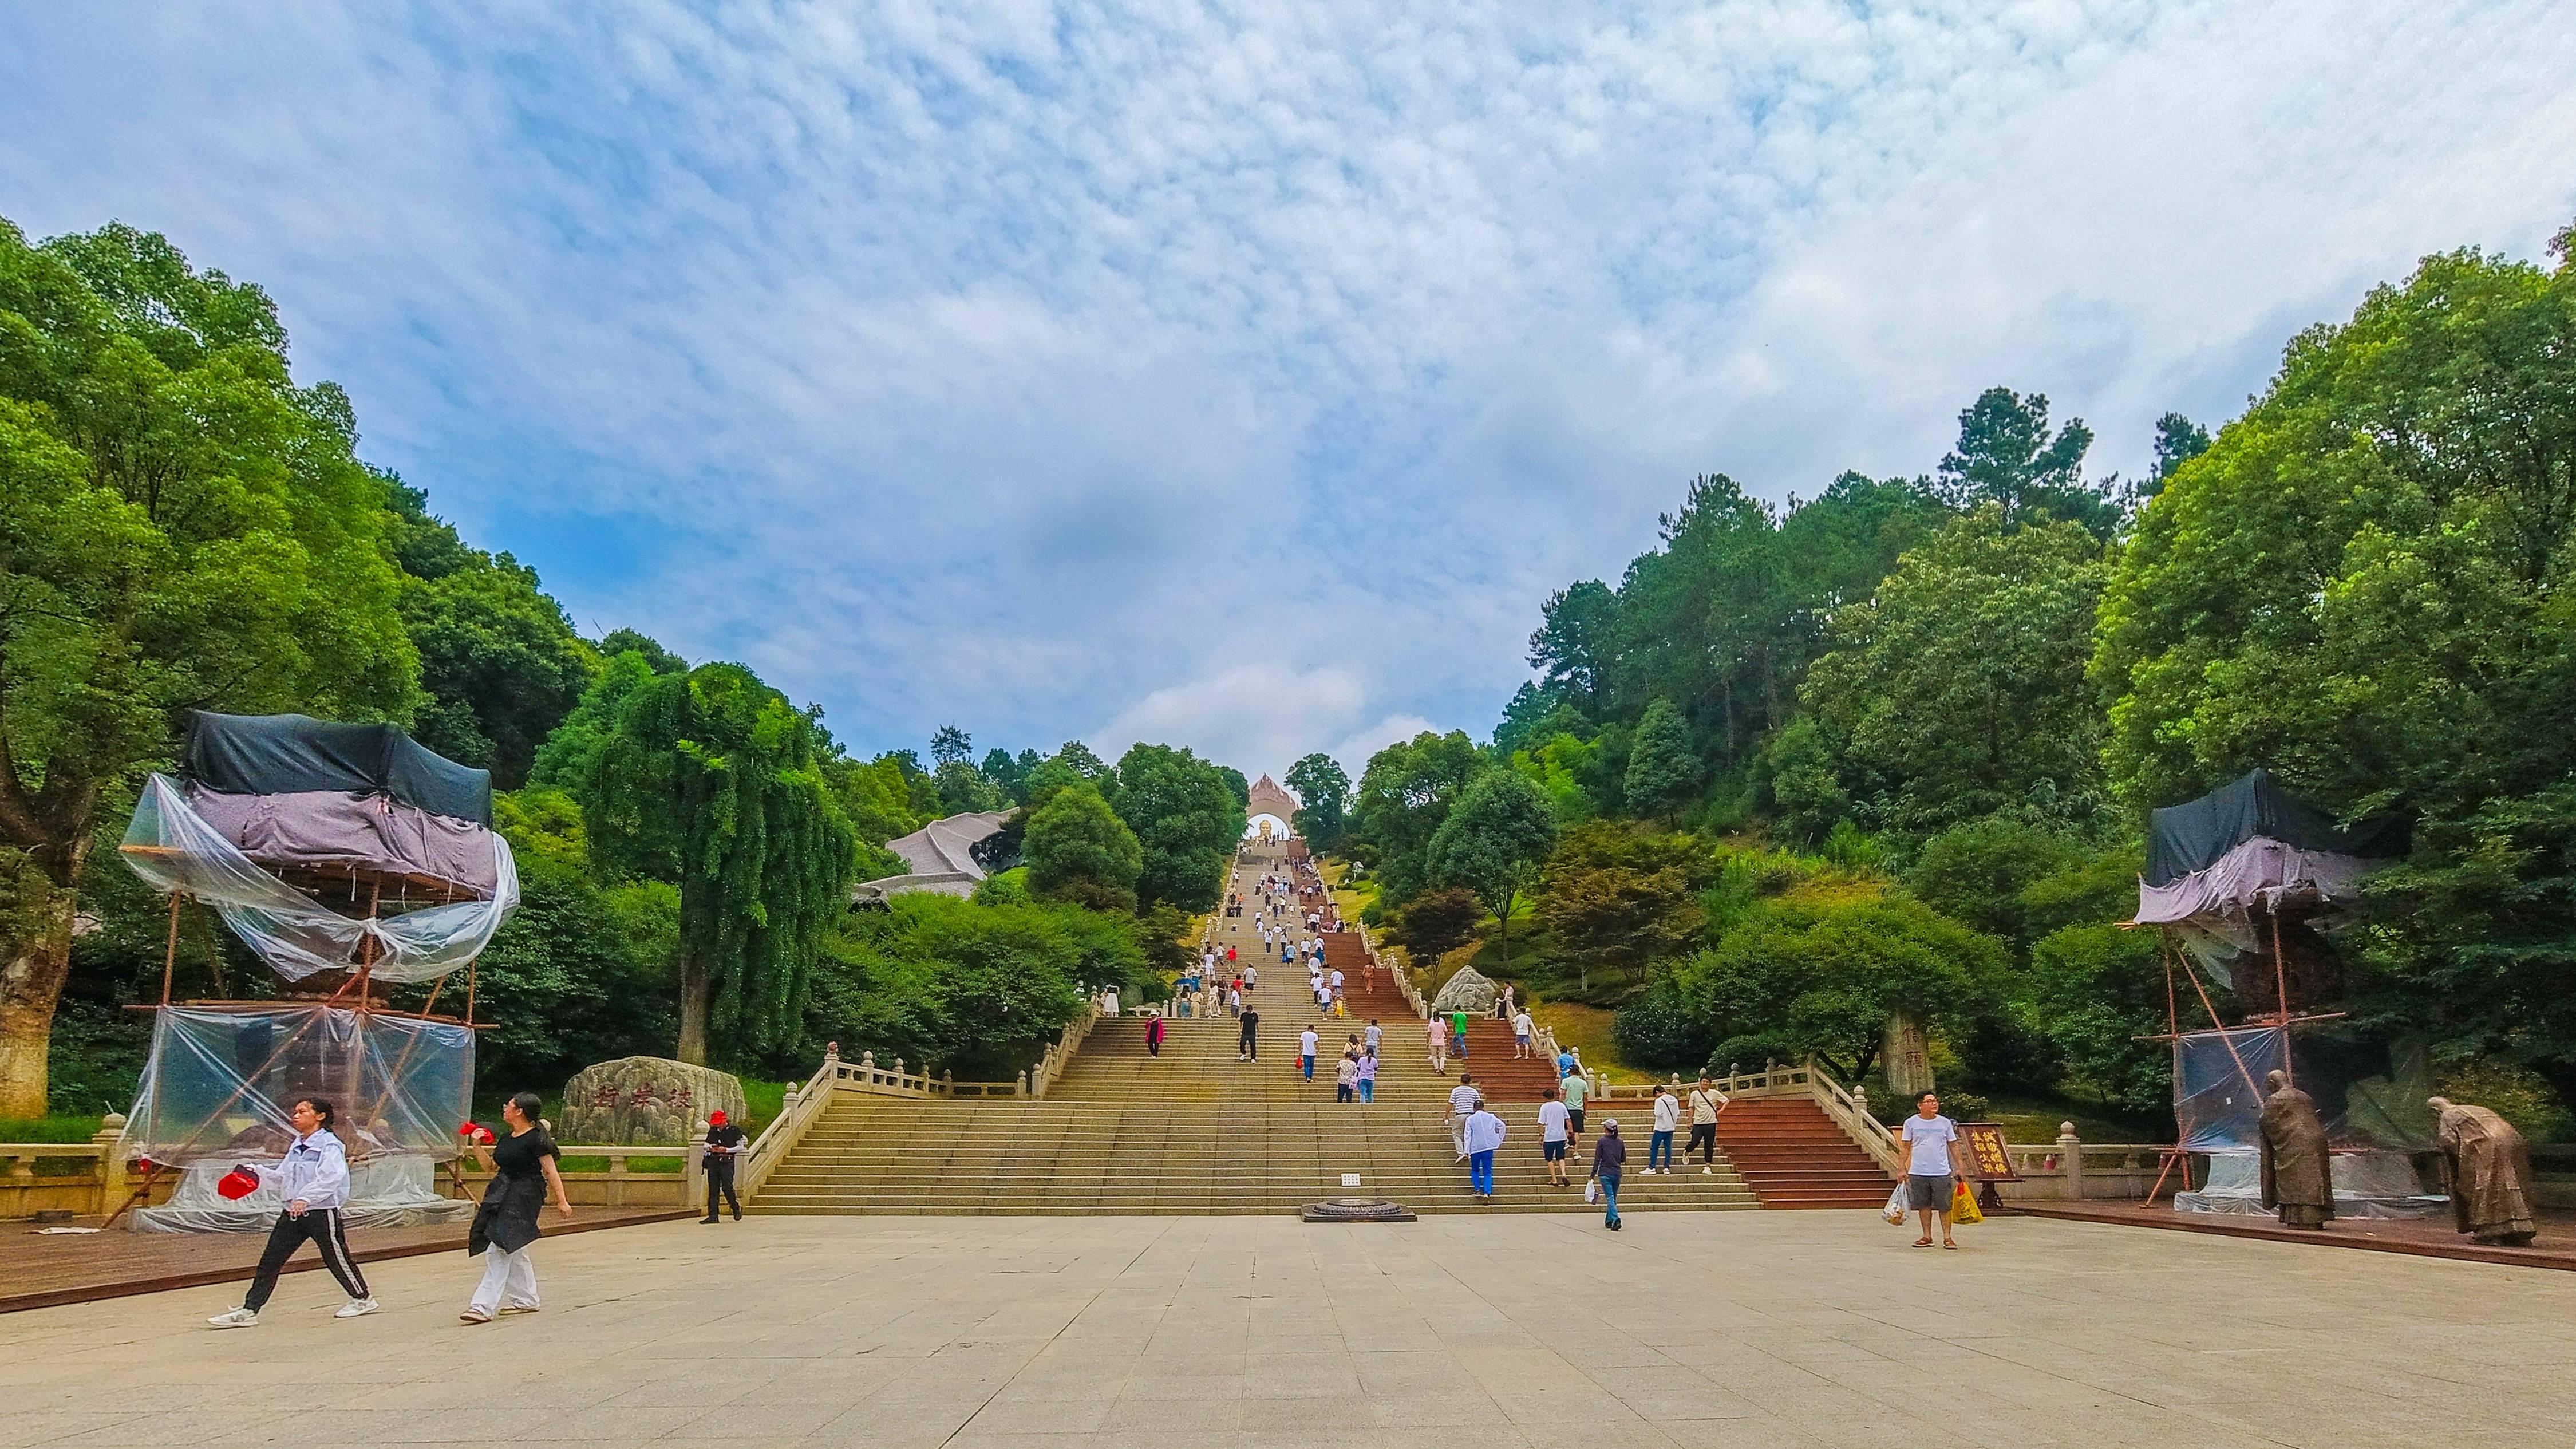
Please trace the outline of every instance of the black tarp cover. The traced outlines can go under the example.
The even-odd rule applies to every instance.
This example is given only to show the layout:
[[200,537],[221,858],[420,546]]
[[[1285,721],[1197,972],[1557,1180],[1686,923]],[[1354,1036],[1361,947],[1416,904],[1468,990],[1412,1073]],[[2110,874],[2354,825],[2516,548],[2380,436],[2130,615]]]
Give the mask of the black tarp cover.
[[2293,795],[2266,771],[2258,769],[2195,800],[2151,812],[2147,883],[2158,888],[2194,872],[2208,868],[2249,839],[2263,836],[2306,851],[2336,853],[2365,858],[2387,858],[2404,854],[2407,836],[2403,822],[2393,817],[2374,817],[2341,829],[2327,813]]
[[332,723],[297,714],[241,716],[192,711],[183,761],[186,774],[203,787],[228,793],[269,795],[316,791],[381,792],[425,811],[490,826],[492,817],[490,772],[454,763],[413,741],[401,728],[390,724]]

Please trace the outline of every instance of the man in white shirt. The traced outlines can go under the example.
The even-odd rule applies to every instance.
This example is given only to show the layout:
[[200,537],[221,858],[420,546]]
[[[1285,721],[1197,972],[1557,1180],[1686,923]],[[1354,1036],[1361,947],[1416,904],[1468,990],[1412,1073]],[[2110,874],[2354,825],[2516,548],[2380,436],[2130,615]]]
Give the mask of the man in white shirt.
[[1691,1115],[1691,1131],[1685,1154],[1692,1150],[1700,1150],[1704,1175],[1713,1175],[1713,1159],[1716,1148],[1716,1126],[1719,1114],[1731,1100],[1703,1074],[1689,1094],[1688,1104]]
[[1520,1011],[1511,1018],[1516,1044],[1515,1058],[1526,1058],[1534,1055],[1532,1046],[1534,1027],[1532,1019],[1526,1011]]
[[1490,1201],[1494,1184],[1493,1167],[1495,1154],[1507,1136],[1507,1129],[1501,1118],[1480,1104],[1464,1121],[1462,1143],[1470,1168],[1471,1189],[1483,1200]]
[[1556,1089],[1550,1086],[1547,1090],[1547,1097],[1538,1110],[1538,1121],[1541,1129],[1543,1156],[1553,1186],[1567,1187],[1566,1162],[1568,1150],[1569,1114]]
[[1300,1066],[1305,1079],[1312,1081],[1319,1039],[1317,1030],[1311,1025],[1300,1033]]
[[1669,1175],[1673,1151],[1673,1136],[1679,1121],[1680,1103],[1665,1086],[1658,1085],[1652,1107],[1652,1129],[1646,1175]]
[[1956,1248],[1951,1232],[1950,1210],[1958,1182],[1965,1176],[1956,1123],[1940,1113],[1938,1096],[1929,1090],[1919,1094],[1916,1112],[1890,1133],[1908,1155],[1907,1200],[1921,1218],[1922,1234],[1912,1246],[1925,1249],[1933,1246],[1933,1218],[1939,1218],[1942,1248]]
[[1364,1032],[1367,1049],[1370,1056],[1379,1054],[1382,1041],[1383,1031],[1377,1019],[1372,1018]]
[[1450,1113],[1448,1123],[1458,1155],[1463,1160],[1467,1154],[1462,1124],[1475,1112],[1482,1099],[1471,1074],[1462,1073],[1460,1082],[1449,1094]]

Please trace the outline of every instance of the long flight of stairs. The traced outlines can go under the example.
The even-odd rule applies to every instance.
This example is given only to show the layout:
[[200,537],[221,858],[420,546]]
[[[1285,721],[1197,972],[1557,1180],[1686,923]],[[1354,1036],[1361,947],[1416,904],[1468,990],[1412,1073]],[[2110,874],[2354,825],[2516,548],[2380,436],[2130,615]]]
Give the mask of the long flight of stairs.
[[[1041,1099],[904,1099],[845,1091],[832,1101],[746,1207],[752,1212],[822,1214],[1246,1214],[1288,1212],[1325,1196],[1388,1196],[1419,1212],[1588,1211],[1580,1191],[1593,1137],[1586,1135],[1564,1189],[1547,1183],[1535,1111],[1553,1067],[1512,1060],[1509,1025],[1487,1019],[1472,1027],[1467,1067],[1509,1127],[1490,1204],[1473,1197],[1445,1125],[1447,1094],[1460,1077],[1430,1072],[1421,1024],[1382,969],[1371,990],[1357,933],[1325,932],[1326,960],[1344,970],[1347,1018],[1336,1021],[1315,1012],[1302,967],[1280,965],[1271,951],[1250,998],[1260,1013],[1258,1062],[1238,1061],[1239,1023],[1228,1017],[1169,1020],[1159,1056],[1147,1052],[1145,1017],[1101,1020]],[[1795,1190],[1762,1191],[1732,1164],[1734,1146],[1708,1176],[1691,1167],[1666,1177],[1641,1172],[1646,1144],[1642,1112],[1629,1130],[1631,1169],[1622,1187],[1623,1212],[1785,1205]],[[1345,1039],[1374,1017],[1385,1031],[1373,1104],[1337,1103],[1331,1071]],[[1217,917],[1213,939],[1254,960],[1260,943],[1250,908],[1243,917]],[[1291,869],[1284,855],[1249,858],[1231,886],[1249,895],[1261,874]],[[1323,1038],[1312,1082],[1295,1070],[1299,1030],[1313,1023]],[[1886,1196],[1882,1174],[1871,1205]]]

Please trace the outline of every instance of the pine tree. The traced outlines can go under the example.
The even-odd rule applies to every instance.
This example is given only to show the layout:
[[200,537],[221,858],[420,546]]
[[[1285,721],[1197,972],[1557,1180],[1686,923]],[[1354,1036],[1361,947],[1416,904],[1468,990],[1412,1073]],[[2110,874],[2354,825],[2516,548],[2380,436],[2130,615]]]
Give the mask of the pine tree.
[[1624,789],[1630,809],[1641,816],[1670,820],[1693,795],[1700,782],[1700,764],[1689,749],[1686,727],[1679,711],[1669,700],[1658,698],[1647,706],[1633,736]]

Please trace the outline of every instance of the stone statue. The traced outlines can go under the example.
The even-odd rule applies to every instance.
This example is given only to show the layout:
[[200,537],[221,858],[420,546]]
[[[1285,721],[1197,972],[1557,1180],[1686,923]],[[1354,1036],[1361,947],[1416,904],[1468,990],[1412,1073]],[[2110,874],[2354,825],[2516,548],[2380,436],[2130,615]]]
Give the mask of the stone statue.
[[2274,1069],[2264,1079],[2265,1101],[2258,1122],[2261,1145],[2261,1205],[2276,1209],[2283,1226],[2320,1231],[2334,1214],[2331,1166],[2326,1131],[2310,1096],[2291,1084],[2286,1073]]
[[2478,1243],[2517,1246],[2530,1244],[2537,1234],[2532,1203],[2532,1168],[2527,1143],[2516,1129],[2488,1108],[2458,1104],[2437,1096],[2428,1099],[2428,1105],[2438,1116],[2435,1141],[2448,1166],[2456,1226]]

